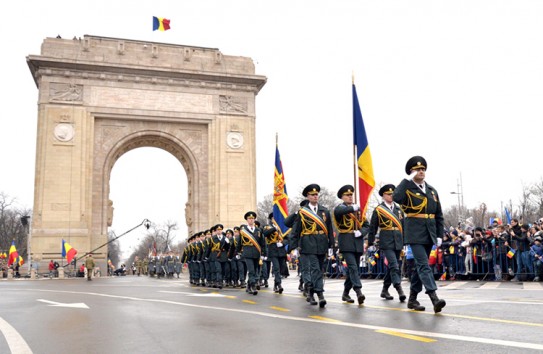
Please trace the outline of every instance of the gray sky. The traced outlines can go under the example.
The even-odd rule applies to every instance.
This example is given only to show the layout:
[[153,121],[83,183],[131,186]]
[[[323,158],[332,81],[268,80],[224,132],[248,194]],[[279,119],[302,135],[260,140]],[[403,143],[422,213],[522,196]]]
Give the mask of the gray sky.
[[[31,208],[33,202],[37,109],[37,91],[25,61],[27,54],[39,54],[44,37],[94,35],[218,48],[226,55],[253,57],[257,74],[267,76],[268,81],[257,97],[257,200],[272,192],[275,143],[275,133],[279,133],[279,146],[289,194],[294,197],[308,183],[316,183],[334,190],[352,181],[352,112],[351,79],[354,75],[373,160],[376,184],[397,183],[404,177],[404,164],[412,155],[423,155],[428,161],[427,181],[438,189],[444,208],[457,204],[457,181],[462,175],[464,204],[471,208],[485,202],[490,210],[500,210],[500,202],[518,202],[523,185],[541,180],[540,144],[542,131],[543,64],[543,1],[470,0],[462,1],[417,0],[405,1],[309,1],[199,0],[177,1],[77,1],[32,1],[1,1],[0,12],[5,15],[0,24],[3,72],[0,96],[2,110],[0,147],[2,166],[0,190],[18,198],[20,204]],[[148,149],[128,152],[114,166],[111,184],[115,210],[114,228],[118,235],[148,218],[160,223],[170,219],[184,225],[183,209],[186,198],[186,175],[181,166],[166,152]],[[172,30],[164,32],[151,31],[151,16],[170,18]],[[123,238],[123,245],[137,241],[137,233]],[[319,146],[314,154],[303,153],[304,146]],[[186,237],[186,230],[181,229],[177,239]]]

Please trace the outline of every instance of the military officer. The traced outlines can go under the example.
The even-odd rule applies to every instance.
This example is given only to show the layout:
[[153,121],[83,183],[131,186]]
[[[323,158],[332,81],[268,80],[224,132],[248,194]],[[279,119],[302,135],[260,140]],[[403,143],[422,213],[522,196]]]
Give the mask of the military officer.
[[408,308],[418,311],[426,310],[417,300],[417,296],[424,286],[432,302],[435,314],[441,311],[446,304],[444,299],[439,299],[436,293],[437,288],[432,271],[428,263],[428,259],[433,245],[440,246],[444,230],[444,221],[441,204],[436,189],[425,181],[427,162],[422,156],[414,156],[407,161],[405,171],[410,177],[402,180],[393,193],[393,200],[400,205],[405,214],[404,225],[404,237],[405,243],[410,245],[414,257],[416,269],[411,278],[410,294],[408,302]]
[[[300,276],[298,290],[303,292],[303,296],[306,297],[308,296],[307,291],[307,284],[309,283],[310,277],[308,270],[303,261],[304,256],[300,255],[298,249],[295,247],[291,247],[290,250],[291,253],[297,253],[296,256],[298,260],[298,264]],[[296,224],[299,220],[299,210],[295,212],[288,215],[284,222],[286,227],[290,228],[289,239],[289,244],[291,244],[295,238],[295,233],[297,229]],[[310,202],[305,198],[300,204],[301,209]]]
[[406,298],[401,285],[401,274],[399,266],[400,253],[403,248],[403,214],[399,206],[395,204],[392,197],[395,187],[393,184],[386,184],[380,188],[379,193],[383,200],[374,210],[371,217],[368,244],[370,246],[374,243],[376,234],[379,233],[379,247],[381,254],[385,256],[388,263],[388,267],[384,279],[382,291],[380,296],[387,300],[393,300],[393,296],[387,291],[392,283],[397,291],[401,302],[404,302]]
[[246,287],[246,281],[247,269],[245,261],[242,259],[242,255],[240,251],[238,251],[238,247],[241,243],[240,227],[236,225],[233,229],[234,236],[233,234],[234,247],[232,247],[232,256],[233,266],[237,271],[237,277],[235,277],[238,282],[236,284],[242,288]]
[[323,294],[324,290],[323,273],[323,265],[326,254],[332,255],[332,249],[334,245],[333,229],[329,210],[318,203],[320,188],[319,184],[310,184],[304,188],[302,194],[309,202],[306,206],[302,207],[298,213],[299,221],[295,223],[296,228],[292,242],[292,247],[299,249],[300,254],[304,256],[303,262],[309,270],[308,293],[306,300],[312,305],[318,305],[313,296],[316,292],[319,300],[318,304],[322,309],[326,304]]
[[354,186],[350,185],[345,185],[338,190],[337,195],[343,202],[334,209],[334,220],[338,235],[339,250],[347,264],[348,272],[344,284],[344,289],[341,300],[352,304],[354,301],[349,295],[350,290],[354,289],[359,305],[364,304],[365,296],[361,291],[362,285],[359,272],[360,266],[359,267],[360,260],[364,252],[364,237],[369,233],[369,224],[361,214],[359,205],[353,203]]
[[247,222],[247,225],[243,225],[240,230],[240,243],[238,243],[237,248],[238,253],[242,253],[248,272],[248,282],[246,291],[254,295],[258,294],[257,286],[258,276],[258,270],[259,264],[267,252],[265,239],[260,228],[255,226],[256,212],[250,211],[245,213],[244,217]]

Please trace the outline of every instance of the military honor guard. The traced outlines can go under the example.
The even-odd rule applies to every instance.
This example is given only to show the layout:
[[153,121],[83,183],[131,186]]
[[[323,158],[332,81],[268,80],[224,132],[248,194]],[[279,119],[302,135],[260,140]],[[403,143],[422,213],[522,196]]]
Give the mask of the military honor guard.
[[281,294],[283,291],[282,284],[281,267],[280,262],[285,262],[286,258],[286,251],[284,247],[283,240],[275,226],[269,226],[265,228],[264,233],[268,247],[268,254],[267,256],[272,266],[273,272],[274,281],[274,285],[273,289],[275,293]]
[[412,275],[411,280],[410,293],[408,301],[408,308],[418,311],[424,311],[425,307],[417,301],[417,296],[424,287],[432,302],[435,314],[441,311],[446,304],[444,299],[439,299],[436,293],[437,288],[432,271],[428,263],[429,256],[433,245],[440,246],[444,230],[444,221],[441,204],[436,189],[425,181],[427,165],[426,160],[420,156],[414,156],[407,161],[405,171],[410,177],[402,180],[393,193],[393,200],[400,205],[405,215],[403,226],[405,244],[410,245],[415,262],[416,270]]
[[309,278],[307,282],[307,296],[306,300],[312,305],[318,305],[313,296],[316,292],[319,300],[318,304],[322,308],[326,306],[326,301],[324,297],[323,266],[326,254],[332,255],[332,249],[334,245],[333,231],[330,214],[329,210],[323,206],[318,204],[320,186],[316,184],[310,184],[304,188],[302,195],[307,198],[308,204],[300,209],[298,213],[299,220],[295,223],[296,230],[293,235],[292,246],[299,249],[299,252],[304,258],[305,267],[309,268]]
[[[296,247],[290,247],[290,253],[293,253],[297,257],[300,276],[298,290],[303,292],[304,297],[307,297],[307,286],[303,284],[309,283],[310,276],[308,271],[304,265],[303,258]],[[299,211],[289,214],[283,223],[290,229],[290,233],[288,238],[290,244],[292,244],[297,227],[295,227],[296,223],[299,222],[299,217],[298,215]],[[307,205],[309,202],[306,198],[300,204],[301,208]],[[304,283],[304,278],[306,282]]]
[[396,187],[392,184],[387,184],[380,188],[379,193],[383,200],[373,211],[370,222],[370,229],[368,237],[368,246],[371,246],[375,241],[376,234],[379,234],[379,245],[380,255],[385,257],[388,263],[387,270],[385,274],[382,291],[380,296],[387,300],[393,300],[393,296],[387,291],[392,284],[397,291],[400,302],[404,302],[406,298],[401,285],[401,273],[399,265],[400,254],[403,248],[403,213],[400,207],[393,202],[393,194]]
[[250,211],[243,215],[248,225],[243,225],[240,229],[240,242],[237,246],[237,252],[241,253],[246,264],[248,272],[248,282],[246,291],[254,295],[258,294],[257,286],[258,276],[258,270],[259,264],[267,253],[267,246],[261,229],[255,226],[256,212]]
[[236,225],[233,229],[233,247],[230,248],[232,263],[233,278],[235,285],[242,288],[246,287],[246,280],[247,270],[246,265],[244,261],[240,252],[238,252],[238,247],[241,243],[240,227]]
[[364,251],[364,237],[369,233],[369,224],[361,214],[359,205],[353,203],[354,186],[350,185],[345,185],[338,190],[337,195],[343,202],[334,209],[334,220],[338,235],[339,250],[347,264],[347,275],[344,284],[344,289],[341,300],[350,303],[354,303],[354,300],[350,297],[349,293],[352,288],[355,292],[359,306],[364,303],[365,297],[361,291],[362,285],[359,272],[359,263]]

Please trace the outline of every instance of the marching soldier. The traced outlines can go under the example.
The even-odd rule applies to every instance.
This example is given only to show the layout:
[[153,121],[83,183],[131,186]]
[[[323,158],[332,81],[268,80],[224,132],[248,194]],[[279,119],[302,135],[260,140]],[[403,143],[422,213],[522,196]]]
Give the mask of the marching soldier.
[[144,275],[148,275],[148,269],[149,261],[149,257],[145,257],[143,261],[143,271]]
[[364,304],[365,296],[361,291],[362,285],[360,278],[359,266],[360,260],[364,252],[364,237],[368,234],[369,228],[369,224],[361,214],[359,205],[353,203],[354,186],[350,185],[345,185],[338,190],[337,195],[343,202],[334,209],[334,220],[336,228],[339,232],[338,236],[339,250],[347,264],[348,273],[344,283],[344,289],[341,300],[350,303],[354,303],[354,301],[349,295],[350,290],[354,289],[359,305]]
[[280,262],[285,262],[286,258],[286,251],[282,242],[282,238],[279,234],[278,230],[273,226],[269,226],[264,230],[264,234],[268,248],[268,254],[267,256],[272,266],[274,279],[274,287],[273,289],[275,293],[282,294],[283,290],[281,283],[281,267]]
[[[298,264],[300,276],[298,290],[303,292],[303,296],[306,297],[308,296],[307,291],[307,285],[305,285],[309,283],[310,276],[302,260],[303,256],[297,253],[299,253],[297,248],[293,246],[289,249],[291,253],[295,253],[298,260]],[[299,220],[298,211],[295,212],[288,215],[284,222],[285,226],[289,227],[291,231],[289,235],[289,244],[293,244],[294,236],[297,229],[296,224]],[[306,198],[300,203],[300,207],[306,206],[309,202]]]
[[379,195],[383,198],[383,202],[374,209],[370,223],[370,230],[368,238],[368,247],[374,243],[375,235],[379,232],[379,247],[381,251],[381,255],[385,256],[388,262],[388,268],[384,277],[383,288],[380,296],[387,300],[394,300],[388,291],[391,283],[397,291],[401,302],[404,302],[406,298],[401,285],[401,274],[399,264],[400,254],[403,248],[403,214],[398,205],[395,204],[392,196],[396,187],[392,184],[387,184],[380,188]]
[[313,296],[316,292],[319,300],[318,304],[322,309],[326,304],[323,294],[324,290],[323,273],[323,265],[326,254],[332,255],[332,249],[334,245],[333,231],[331,222],[330,213],[326,208],[318,204],[318,199],[320,190],[320,186],[316,184],[310,184],[304,188],[302,195],[307,198],[309,202],[307,206],[301,208],[298,214],[299,220],[296,224],[296,230],[293,236],[293,248],[299,248],[300,254],[304,256],[303,262],[309,270],[308,293],[306,300],[312,305],[318,305]]
[[233,228],[234,236],[233,234],[234,247],[231,247],[232,253],[232,263],[236,270],[237,274],[236,280],[238,281],[237,285],[241,288],[246,288],[246,281],[247,270],[245,262],[242,258],[242,255],[240,251],[238,251],[238,245],[241,245],[240,227],[236,226]]
[[403,179],[394,191],[393,198],[401,207],[405,214],[404,225],[404,235],[405,243],[410,245],[415,261],[416,269],[411,278],[410,294],[408,302],[408,308],[418,311],[424,311],[425,307],[417,301],[417,294],[422,291],[423,284],[432,302],[435,313],[439,313],[446,304],[445,300],[439,299],[436,293],[437,288],[432,271],[428,263],[429,255],[434,244],[440,247],[444,229],[444,220],[441,206],[437,191],[425,181],[425,174],[427,166],[426,160],[420,156],[414,156],[407,161],[405,168],[406,173],[411,176],[407,179]]
[[261,262],[267,252],[266,245],[261,229],[255,226],[256,212],[250,211],[243,216],[247,222],[247,225],[243,225],[240,230],[240,242],[237,246],[238,253],[242,253],[244,259],[247,267],[249,279],[248,280],[246,292],[257,295],[258,291],[256,287],[258,279],[258,273],[259,262]]
[[228,265],[228,253],[230,246],[230,239],[226,237],[225,233],[223,231],[223,226],[218,224],[217,229],[217,236],[219,240],[220,244],[220,251],[217,257],[219,264],[220,281],[218,281],[222,287],[226,281],[227,285],[230,281],[230,277],[228,273],[229,273],[230,269]]
[[202,241],[202,261],[204,265],[204,281],[205,279],[204,285],[208,287],[212,286],[212,275],[210,263],[208,257],[208,253],[209,255],[211,245],[210,244],[210,239],[212,235],[212,233],[210,229],[209,229],[205,231],[205,236],[203,240]]
[[220,254],[221,256],[223,246],[225,242],[222,237],[223,225],[217,224],[211,228],[212,235],[209,240],[208,257],[209,265],[211,273],[211,279],[212,287],[222,289],[222,274],[221,265],[219,260]]

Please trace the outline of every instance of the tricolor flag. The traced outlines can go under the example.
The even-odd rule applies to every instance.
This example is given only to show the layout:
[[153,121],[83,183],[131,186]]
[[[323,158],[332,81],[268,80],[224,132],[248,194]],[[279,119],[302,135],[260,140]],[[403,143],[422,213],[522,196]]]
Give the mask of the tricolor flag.
[[160,31],[165,31],[170,29],[170,19],[160,18],[153,16],[153,31],[159,30]]
[[375,184],[371,155],[361,112],[354,83],[352,84],[353,103],[353,137],[356,154],[356,158],[358,182],[358,191],[361,214],[364,216],[366,211],[368,202]]
[[374,266],[376,265],[376,262],[374,258],[370,258],[369,260],[371,265]]
[[516,252],[516,250],[511,248],[510,248],[507,254],[506,255],[507,257],[511,259],[512,258],[513,258]]
[[274,225],[279,232],[282,238],[288,234],[288,227],[285,226],[284,222],[288,214],[288,206],[287,208],[288,197],[282,165],[277,143],[276,144],[274,179],[273,208],[273,220]]
[[68,264],[69,264],[77,253],[77,250],[69,245],[63,238],[62,243],[62,255],[63,259],[65,256]]
[[13,264],[17,264],[20,266],[24,263],[23,258],[20,256],[19,255],[15,246],[15,242],[13,240],[9,251],[8,262],[8,267],[12,265]]

